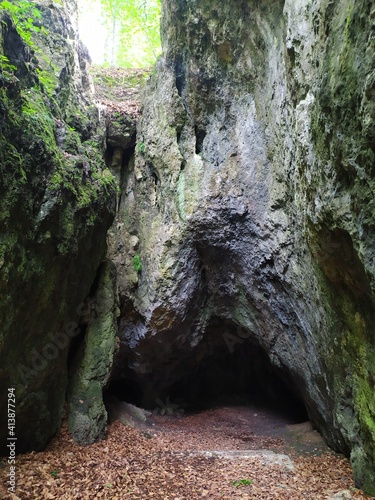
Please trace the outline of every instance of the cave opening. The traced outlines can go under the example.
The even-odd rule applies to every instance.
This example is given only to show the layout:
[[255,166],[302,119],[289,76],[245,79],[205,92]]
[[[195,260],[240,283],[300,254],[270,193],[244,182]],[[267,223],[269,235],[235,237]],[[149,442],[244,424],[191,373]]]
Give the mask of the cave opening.
[[108,387],[104,394],[104,400],[108,399],[108,397],[114,396],[117,400],[129,403],[139,407],[143,407],[142,395],[143,391],[141,385],[137,381],[127,378],[112,381]]
[[239,338],[238,344],[234,350],[223,349],[202,361],[199,367],[191,371],[172,383],[168,391],[169,401],[182,408],[186,412],[191,413],[224,406],[248,406],[269,411],[282,416],[287,422],[296,424],[309,420],[307,412],[303,401],[294,387],[287,373],[273,366],[264,350],[255,343]]
[[222,406],[251,406],[265,409],[281,416],[290,424],[302,423],[309,419],[304,403],[287,370],[273,365],[264,349],[252,339],[238,336],[238,328],[232,323],[215,317],[211,322],[206,332],[205,340],[178,363],[170,366],[164,364],[147,377],[128,370],[123,378],[111,381],[105,394],[114,396],[118,399],[152,411],[163,405],[170,405],[186,413],[193,413]]

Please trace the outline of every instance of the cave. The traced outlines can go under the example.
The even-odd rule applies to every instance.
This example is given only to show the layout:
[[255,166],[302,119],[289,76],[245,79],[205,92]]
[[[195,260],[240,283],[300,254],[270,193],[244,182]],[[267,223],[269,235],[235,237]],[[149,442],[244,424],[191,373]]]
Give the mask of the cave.
[[167,363],[165,361],[150,374],[146,376],[137,373],[128,367],[122,373],[122,377],[113,379],[105,392],[105,396],[111,395],[122,401],[154,411],[159,405],[170,404],[186,413],[192,413],[222,406],[252,406],[256,408],[263,408],[283,416],[288,423],[299,423],[309,420],[304,403],[287,370],[277,367],[272,364],[266,351],[249,335],[230,321],[214,317],[209,324],[203,341],[184,359],[180,359],[178,354]]
[[[1,331],[0,408],[1,449],[5,455],[17,421],[17,454],[44,449],[52,439],[63,439],[51,448],[63,451],[61,467],[55,465],[53,491],[45,492],[46,482],[25,469],[24,456],[18,463],[19,498],[32,490],[36,498],[67,496],[72,499],[95,465],[102,465],[91,482],[94,490],[81,497],[96,497],[98,492],[123,497],[129,485],[141,499],[165,494],[185,498],[185,491],[170,491],[180,481],[170,481],[170,459],[165,481],[147,488],[162,465],[152,443],[152,463],[137,462],[138,450],[149,452],[144,440],[131,451],[134,433],[109,423],[110,396],[154,412],[148,424],[163,421],[165,407],[176,428],[185,421],[182,412],[204,422],[205,413],[251,414],[273,412],[295,427],[316,429],[331,449],[350,458],[354,481],[350,487],[346,475],[340,490],[357,487],[375,496],[375,204],[375,151],[374,0],[327,2],[319,0],[300,2],[245,1],[229,2],[154,0],[139,10],[126,8],[125,2],[102,2],[103,13],[87,0],[88,29],[110,66],[90,65],[90,57],[77,28],[83,10],[72,0],[53,2],[1,1],[0,74],[0,179],[0,299]],[[104,446],[93,446],[98,458],[85,451],[87,470],[78,462],[84,455],[74,452],[66,469],[66,422],[71,437],[80,445],[90,445],[108,436]],[[101,30],[95,28],[105,18],[115,47],[100,43]],[[140,39],[155,47],[146,59],[133,55]],[[208,466],[204,470],[200,493],[191,475],[196,498],[207,497]],[[314,469],[306,493],[328,483]],[[130,24],[137,43],[126,43],[125,29]],[[147,30],[133,30],[148,11]],[[14,468],[6,458],[0,462],[4,474]],[[323,466],[339,475],[333,462],[320,459]],[[186,457],[178,458],[173,449],[173,462],[181,461],[181,481]],[[78,488],[68,471],[79,469]],[[29,465],[35,469],[37,457],[32,455]],[[125,461],[105,463],[103,457]],[[142,474],[136,485],[135,470]]]
[[173,382],[170,387],[168,397],[171,402],[175,402],[187,411],[198,411],[218,406],[237,405],[249,405],[269,408],[289,416],[295,424],[309,419],[303,403],[291,384],[287,383],[276,369],[272,367],[267,356],[262,349],[249,342],[233,352],[222,353],[205,361],[202,365],[185,376]]

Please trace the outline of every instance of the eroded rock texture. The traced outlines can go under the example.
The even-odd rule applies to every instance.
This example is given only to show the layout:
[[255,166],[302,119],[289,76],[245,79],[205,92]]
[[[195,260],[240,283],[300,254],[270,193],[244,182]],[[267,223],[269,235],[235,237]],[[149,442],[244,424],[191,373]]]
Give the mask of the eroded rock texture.
[[[209,0],[164,0],[163,13],[164,54],[151,81],[139,126],[135,156],[122,171],[122,192],[119,207],[119,239],[124,257],[118,264],[121,312],[120,331],[121,344],[114,377],[136,380],[143,392],[143,402],[151,406],[156,396],[166,397],[174,382],[188,383],[196,370],[228,359],[228,350],[241,357],[242,370],[251,369],[260,352],[265,353],[277,375],[303,399],[311,419],[333,448],[350,455],[357,483],[369,493],[375,494],[374,293],[374,175],[375,9],[372,0],[310,0],[213,2]],[[143,269],[135,271],[132,259],[138,255]],[[225,377],[214,379],[206,384],[225,383]]]
[[99,121],[98,113],[89,96],[90,87],[85,50],[79,43],[74,19],[69,15],[77,11],[74,1],[61,2],[33,2],[43,16],[35,22],[49,32],[32,33],[34,45],[25,43],[5,10],[1,10],[0,37],[0,54],[6,58],[1,60],[0,83],[0,292],[0,409],[1,446],[5,448],[7,441],[6,411],[7,388],[15,388],[17,452],[43,448],[61,423],[68,377],[67,360],[70,341],[83,329],[90,318],[88,306],[84,302],[96,275],[97,269],[106,252],[106,232],[113,219],[115,194],[114,180],[104,163],[105,132]]
[[71,378],[68,388],[69,415],[68,420],[68,427],[74,439],[81,444],[89,444],[105,436],[107,417],[107,412],[103,402],[103,389],[107,384],[111,372],[116,345],[117,321],[117,302],[115,269],[113,264],[105,261],[98,272],[98,284],[94,298],[96,305],[96,317],[91,320],[87,327],[83,345],[77,352],[72,363]]

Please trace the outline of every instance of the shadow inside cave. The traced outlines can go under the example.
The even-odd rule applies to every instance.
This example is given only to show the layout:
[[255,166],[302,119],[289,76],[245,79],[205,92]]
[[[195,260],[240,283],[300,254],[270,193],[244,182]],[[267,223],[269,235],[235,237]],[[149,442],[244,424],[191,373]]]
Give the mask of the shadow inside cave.
[[143,379],[131,376],[112,381],[105,394],[106,397],[114,397],[118,400],[152,411],[157,414],[176,415],[181,414],[190,415],[208,410],[226,407],[249,408],[254,414],[261,413],[264,417],[262,421],[262,431],[267,432],[267,422],[273,425],[293,425],[308,421],[309,417],[304,404],[287,372],[272,365],[267,354],[261,347],[249,341],[240,345],[233,353],[227,349],[213,351],[212,355],[207,356],[198,363],[191,362],[191,367],[178,377],[172,379],[160,389],[157,384],[158,376],[154,376],[151,395],[148,382]]
[[[173,384],[169,395],[163,400],[158,398],[151,414],[141,409],[141,420],[136,421],[138,410],[130,407],[129,403],[139,406],[142,394],[140,385],[118,382],[107,391],[107,399],[112,421],[118,419],[123,423],[136,427],[144,432],[148,429],[168,434],[173,439],[172,435],[181,436],[194,434],[193,440],[196,448],[211,446],[226,449],[270,449],[277,453],[294,451],[298,454],[321,454],[328,450],[323,438],[313,429],[304,404],[289,387],[277,381],[278,397],[268,395],[261,383],[247,392],[215,393],[213,394],[206,390],[201,391],[201,397],[191,401],[191,388],[180,381]],[[113,406],[114,398],[117,403]]]

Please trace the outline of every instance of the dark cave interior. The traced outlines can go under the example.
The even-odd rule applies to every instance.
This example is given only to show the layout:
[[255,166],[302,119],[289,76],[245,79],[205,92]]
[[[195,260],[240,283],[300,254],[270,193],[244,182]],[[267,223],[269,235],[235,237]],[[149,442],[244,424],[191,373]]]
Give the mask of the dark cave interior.
[[[169,404],[188,413],[220,406],[253,405],[284,414],[291,423],[300,423],[309,419],[305,406],[287,372],[272,365],[266,352],[258,345],[250,340],[237,337],[237,341],[232,345],[222,341],[222,337],[216,335],[222,342],[214,341],[208,330],[206,343],[201,344],[196,352],[192,351],[189,358],[181,360],[179,364],[169,370],[165,368],[157,370],[147,378],[137,377],[134,372],[128,371],[128,376],[112,381],[103,395],[111,395],[122,401],[154,411],[161,404]],[[213,330],[217,331],[218,324],[214,324]]]

